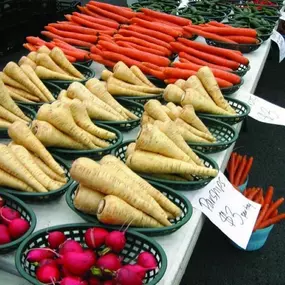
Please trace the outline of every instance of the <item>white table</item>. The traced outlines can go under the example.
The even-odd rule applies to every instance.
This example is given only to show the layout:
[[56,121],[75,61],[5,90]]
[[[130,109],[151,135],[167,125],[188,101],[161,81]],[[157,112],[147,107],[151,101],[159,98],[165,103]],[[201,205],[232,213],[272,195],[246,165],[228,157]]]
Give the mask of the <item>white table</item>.
[[[165,250],[168,260],[168,265],[167,270],[163,278],[158,285],[179,285],[180,282],[195,246],[204,222],[204,217],[200,211],[194,209],[193,214],[189,222],[176,232],[167,236],[154,238]],[[50,226],[63,224],[85,222],[71,210],[70,210],[65,201],[65,196],[53,202],[41,204],[31,204],[31,205],[37,216],[38,221],[36,229],[37,230]],[[268,53],[270,49],[270,40],[265,43],[256,51],[248,55],[250,61],[251,69],[244,77],[245,81],[242,89],[247,91],[253,93],[255,89],[267,58]],[[18,273],[14,264],[14,253],[4,255],[0,255],[0,280],[2,285],[2,275],[5,278],[3,284],[10,285],[26,285],[27,283],[17,277]],[[224,171],[231,153],[234,146],[233,145],[225,151],[210,155],[218,164],[221,170]],[[125,140],[135,138],[138,131],[138,127],[130,132],[123,135]],[[98,78],[103,67],[93,63],[93,67],[96,69]],[[192,192],[183,192],[183,194],[191,200]],[[237,124],[235,127],[239,132],[242,124]],[[233,97],[238,98],[239,90]]]

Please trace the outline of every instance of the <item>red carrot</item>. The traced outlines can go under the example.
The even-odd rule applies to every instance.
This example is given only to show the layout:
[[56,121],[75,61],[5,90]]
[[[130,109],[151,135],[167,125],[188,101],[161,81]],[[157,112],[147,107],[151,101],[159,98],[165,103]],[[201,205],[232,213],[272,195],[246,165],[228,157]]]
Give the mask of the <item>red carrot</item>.
[[246,156],[243,156],[241,163],[235,174],[234,182],[233,184],[237,186],[241,185],[240,184],[240,182],[241,176],[246,166],[247,158]]
[[262,229],[267,227],[273,224],[275,224],[281,221],[281,220],[285,219],[285,214],[281,214],[277,216],[263,221],[264,222],[261,222],[258,228],[258,229]]
[[61,24],[57,23],[53,23],[48,25],[49,26],[56,28],[59,30],[67,31],[72,32],[80,33],[82,34],[86,34],[90,35],[97,36],[98,34],[97,30],[92,29],[80,26],[73,25]]
[[63,38],[53,33],[46,31],[41,31],[41,34],[50,39],[56,39],[54,38],[61,39],[62,41]]
[[264,221],[268,219],[271,214],[284,202],[284,198],[282,198],[284,197],[280,198],[271,205],[268,210],[264,218]]
[[216,21],[211,21],[207,23],[209,25],[219,27],[232,27],[230,26]]
[[246,28],[242,28],[224,27],[217,27],[210,26],[206,27],[199,27],[206,32],[212,33],[218,35],[227,36],[240,36],[251,37],[256,38],[257,34],[257,33],[255,29]]
[[108,60],[97,54],[90,53],[90,55],[89,55],[92,60],[104,65],[109,67],[113,67],[116,63],[112,61]]
[[197,42],[188,40],[183,38],[179,38],[178,41],[186,45],[186,46],[194,48],[201,51],[209,53],[214,55],[218,55],[226,58],[240,63],[248,66],[249,60],[243,56],[236,53],[230,50],[222,48],[206,45],[202,43]]
[[33,45],[29,43],[24,43],[23,46],[24,47],[28,50],[32,52],[33,51],[37,51],[36,47]]
[[262,205],[262,202],[264,202],[263,195],[263,190],[262,188],[258,188],[258,192],[255,197],[253,201]]
[[241,184],[245,183],[247,177],[251,169],[253,162],[253,157],[250,157],[247,162],[246,166],[242,174],[240,181]]
[[264,218],[265,215],[269,207],[269,204],[265,204],[263,208],[260,211],[253,230],[254,232],[259,226]]
[[248,199],[253,201],[254,197],[255,199],[256,193],[257,195],[259,191],[257,190],[259,189],[253,188],[252,189],[247,197]]
[[134,37],[139,38],[144,40],[155,44],[158,45],[162,46],[170,50],[171,48],[171,46],[167,43],[158,39],[145,35],[141,33],[139,33],[129,30],[124,29],[120,29],[119,31],[119,35],[120,34],[127,37]]
[[63,42],[70,44],[68,45],[73,45],[81,47],[88,47],[88,48],[92,46],[92,43],[79,40],[69,38],[65,38],[59,39],[55,38],[57,39],[53,39],[55,40],[59,40]]
[[76,58],[65,54],[66,58],[71,62],[76,62]]
[[108,35],[101,35],[97,38],[100,40],[104,40],[107,41],[114,42],[114,39]]
[[[71,50],[86,54],[87,56],[89,52],[82,49],[79,49],[62,40],[58,39],[54,39],[53,42],[59,47],[60,47]],[[90,44],[89,48],[90,47],[93,45],[89,43]]]
[[271,218],[276,217],[278,214],[278,209],[277,209],[268,217]]
[[173,84],[179,79],[175,78],[168,78],[163,81],[167,84]]
[[26,36],[26,41],[27,39],[28,43],[35,45],[41,45],[45,44],[45,41],[38,37],[36,37],[28,36],[27,38]]
[[[67,21],[58,21],[55,23],[59,24],[63,25],[61,24],[68,25],[72,26],[70,25],[75,26],[81,26],[79,24],[71,21],[71,19]],[[71,15],[70,16],[71,18]]]
[[101,55],[102,53],[102,49],[99,49],[99,48],[97,43],[97,46],[93,45],[90,49],[91,53],[94,54]]
[[273,196],[274,190],[273,186],[269,186],[266,193],[265,198],[265,199],[264,203],[269,204],[272,202],[272,198]]
[[206,32],[200,28],[196,27],[195,29],[193,26],[188,26],[183,28],[185,29],[185,30],[196,35],[198,35],[208,39],[216,40],[221,42],[230,43],[236,43],[236,42],[225,37],[220,36],[212,33]]
[[235,168],[234,172],[235,171],[236,172],[239,167],[242,160],[242,156],[238,154],[237,153]]
[[92,11],[87,7],[80,7],[80,8],[77,6],[80,10],[82,13],[86,14],[95,18],[100,18],[98,19],[107,20],[115,23],[119,23],[118,22],[114,20],[103,16],[96,13]]
[[237,153],[236,155],[236,153],[232,153],[231,156],[229,166],[230,166],[229,169],[229,175],[230,181],[233,185],[234,183],[233,184],[234,180],[234,167]]
[[241,44],[257,44],[259,42],[258,39],[252,37],[240,36],[225,36],[229,39]]

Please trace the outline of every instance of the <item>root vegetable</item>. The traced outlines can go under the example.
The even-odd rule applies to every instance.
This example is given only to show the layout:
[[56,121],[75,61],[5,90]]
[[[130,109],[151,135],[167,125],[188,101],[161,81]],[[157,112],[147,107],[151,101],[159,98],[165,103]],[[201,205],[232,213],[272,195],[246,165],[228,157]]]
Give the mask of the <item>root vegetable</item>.
[[30,52],[27,56],[28,58],[35,62],[36,60],[36,58],[38,53],[33,51],[34,52]]
[[171,121],[171,120],[167,114],[163,109],[161,103],[157,100],[152,99],[148,101],[144,106],[145,111],[153,118],[157,120],[164,121]]
[[7,121],[11,123],[18,121],[20,121],[26,123],[26,121],[25,121],[19,117],[15,115],[11,112],[6,109],[0,105],[0,117]]
[[36,271],[36,276],[39,281],[46,284],[53,283],[57,282],[60,278],[60,273],[58,268],[50,265],[46,265],[39,267]]
[[105,244],[105,240],[109,233],[108,231],[102,228],[98,228],[94,227],[93,228],[89,228],[86,232],[84,236],[85,240],[85,242],[90,249],[94,249],[99,248],[103,245]]
[[174,84],[175,85],[180,88],[180,89],[185,90],[184,86],[185,86],[186,81],[182,79],[178,79]]
[[11,242],[11,238],[9,233],[8,228],[6,225],[0,224],[0,245],[6,244]]
[[[143,173],[150,176],[156,177],[160,179],[163,179],[175,181],[188,181],[191,179],[187,179],[176,175],[169,174],[165,174],[149,173]],[[169,217],[168,213],[167,216]],[[191,180],[193,180],[192,178]]]
[[39,102],[40,100],[39,98],[35,96],[30,93],[20,89],[8,86],[7,85],[7,90],[8,88],[9,93],[12,98],[18,95],[23,98],[29,100],[36,102]]
[[18,101],[22,102],[31,103],[37,102],[39,101],[38,97],[36,101],[32,101],[27,99],[23,97],[18,94],[11,91],[9,91],[9,94],[14,101]]
[[147,269],[152,269],[157,267],[158,265],[156,259],[152,253],[148,252],[144,252],[140,253],[137,259],[137,263],[141,266]]
[[133,90],[118,86],[109,82],[107,82],[107,89],[109,93],[115,96],[139,96],[137,97],[144,96],[152,96],[156,94],[152,94],[139,91]]
[[37,51],[38,55],[40,53],[46,54],[50,54],[51,50],[46,46],[44,45],[40,47]]
[[39,78],[44,79],[61,80],[75,81],[79,81],[80,79],[66,74],[62,74],[57,72],[52,71],[42,66],[37,66],[35,70],[35,72]]
[[100,268],[101,269],[105,270],[116,271],[122,267],[122,265],[119,257],[113,253],[110,253],[100,257],[97,262],[96,266]]
[[2,118],[0,118],[0,128],[8,128],[12,123]]
[[153,124],[153,123],[155,120],[150,116],[149,116],[147,112],[144,112],[141,118],[141,126],[145,125],[146,124]]
[[36,249],[33,249],[28,252],[26,258],[28,262],[32,263],[39,262],[45,259],[53,259],[56,255],[54,251],[48,248],[40,248]]
[[169,116],[170,116],[172,120],[174,120],[180,116],[181,110],[179,110],[179,109],[174,103],[170,102],[169,101],[166,105],[166,106],[170,111]]
[[53,231],[55,232],[50,232],[48,236],[48,241],[50,248],[54,249],[58,249],[60,246],[60,245],[64,243],[66,239],[66,237],[63,232],[57,231]]
[[136,143],[130,143],[127,148],[126,153],[126,158],[127,158],[134,152],[136,147]]
[[48,54],[43,53],[39,53],[37,56],[36,61],[37,65],[42,66],[48,69],[62,74],[69,75],[69,74],[60,68],[51,58]]
[[71,240],[66,240],[59,248],[59,253],[60,255],[64,255],[70,252],[75,252],[82,253],[83,251],[83,249],[79,242],[78,242],[74,240],[70,239]]
[[0,217],[3,223],[7,225],[9,225],[11,221],[13,221],[15,219],[19,219],[21,216],[19,212],[18,211],[11,208],[7,206],[5,206],[0,209]]
[[8,228],[10,234],[13,239],[17,239],[24,235],[29,229],[30,228],[30,224],[26,220],[21,218],[18,218],[13,220],[9,223]]
[[117,283],[117,284],[128,285],[142,285],[143,283],[142,278],[136,273],[134,271],[127,268],[122,268],[117,271],[115,279]]
[[[111,231],[106,237],[105,241],[105,245],[108,247],[106,249],[113,251],[111,252],[119,253],[124,249],[126,245],[126,241],[125,232],[117,231]],[[105,248],[104,251],[105,253]],[[108,199],[108,196],[107,197]]]
[[28,65],[32,67],[32,69],[35,69],[37,65],[36,63],[29,58],[25,56],[22,56],[18,63],[19,67],[20,66],[24,64]]
[[113,76],[113,73],[110,71],[106,69],[104,70],[103,70],[101,74],[101,78],[103,81],[107,81],[110,76]]
[[168,102],[172,102],[178,104],[180,104],[182,99],[185,94],[185,92],[179,87],[174,84],[168,84],[164,91],[163,96],[164,100]]
[[3,82],[6,85],[16,88],[29,92],[29,91],[26,87],[19,83],[15,80],[7,75],[3,72],[0,72],[0,78]]
[[130,69],[137,78],[141,81],[147,85],[151,87],[156,87],[152,82],[148,80],[148,79],[140,69],[140,68],[135,65],[134,65],[130,67]]

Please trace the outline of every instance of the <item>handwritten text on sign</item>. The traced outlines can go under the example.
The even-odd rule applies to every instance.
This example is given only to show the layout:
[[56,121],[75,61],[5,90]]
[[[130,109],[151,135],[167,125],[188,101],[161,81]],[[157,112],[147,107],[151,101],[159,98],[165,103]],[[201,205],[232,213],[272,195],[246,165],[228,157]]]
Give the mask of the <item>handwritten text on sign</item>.
[[234,188],[224,175],[223,173],[219,172],[218,176],[214,179],[204,188],[196,192],[195,196],[190,200],[194,207],[202,211],[218,228],[232,240],[241,247],[245,249],[248,243],[260,209],[260,205],[246,198],[238,191]]
[[274,29],[271,36],[271,40],[272,40],[278,45],[279,51],[279,64],[285,57],[285,41],[282,35]]

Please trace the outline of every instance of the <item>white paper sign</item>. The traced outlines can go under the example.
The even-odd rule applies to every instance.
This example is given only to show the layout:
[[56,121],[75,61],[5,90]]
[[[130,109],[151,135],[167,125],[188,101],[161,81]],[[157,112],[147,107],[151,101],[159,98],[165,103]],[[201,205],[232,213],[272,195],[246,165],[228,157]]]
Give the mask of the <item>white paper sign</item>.
[[265,100],[254,95],[243,90],[240,90],[238,97],[238,99],[245,102],[249,105],[250,105],[251,109],[249,116],[261,122],[272,124],[281,125],[285,126],[285,109],[277,105],[271,103]]
[[285,40],[281,34],[274,29],[272,34],[271,36],[271,40],[272,40],[278,45],[279,49],[279,62],[281,62],[285,57]]
[[218,176],[211,181],[206,187],[196,192],[194,196],[191,200],[192,205],[203,212],[218,228],[232,240],[241,247],[245,249],[248,243],[261,206],[253,201],[249,200],[233,187],[224,175],[223,173],[219,172]]

